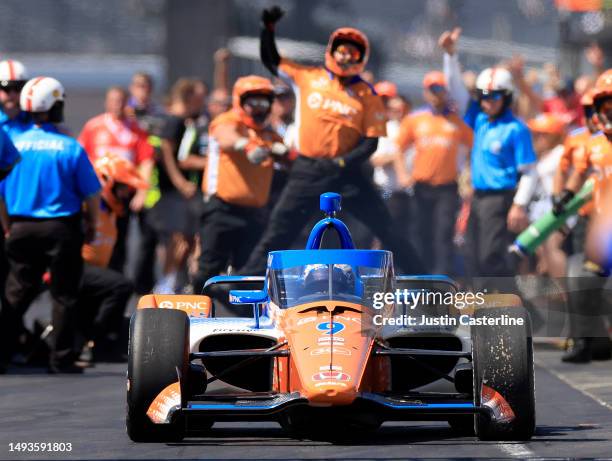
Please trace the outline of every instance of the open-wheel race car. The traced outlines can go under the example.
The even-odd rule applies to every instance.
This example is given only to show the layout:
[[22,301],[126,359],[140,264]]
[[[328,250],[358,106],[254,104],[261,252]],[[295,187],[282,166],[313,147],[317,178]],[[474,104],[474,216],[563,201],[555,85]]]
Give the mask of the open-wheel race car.
[[[127,381],[127,433],[134,442],[179,440],[192,431],[201,433],[219,421],[276,421],[293,435],[331,428],[332,432],[374,430],[386,421],[445,420],[459,433],[490,440],[529,440],[535,429],[534,373],[530,318],[515,295],[483,295],[481,302],[458,306],[444,302],[458,293],[456,282],[444,276],[395,276],[391,251],[355,249],[348,228],[335,217],[341,199],[338,194],[329,193],[321,195],[321,209],[328,215],[313,227],[305,250],[270,251],[265,277],[221,276],[208,280],[201,295],[148,295],[141,298],[130,325],[129,358]],[[390,300],[398,289],[402,293],[440,294],[437,303],[416,307]],[[341,249],[320,249],[325,231],[335,229]],[[235,310],[226,316],[218,315],[228,304]],[[397,321],[411,317],[413,325]]]

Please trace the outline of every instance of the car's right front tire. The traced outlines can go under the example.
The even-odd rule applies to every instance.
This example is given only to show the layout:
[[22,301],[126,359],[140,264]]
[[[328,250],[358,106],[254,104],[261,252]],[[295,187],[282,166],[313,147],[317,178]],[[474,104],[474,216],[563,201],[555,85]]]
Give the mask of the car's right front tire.
[[128,371],[127,410],[126,423],[128,436],[135,442],[164,442],[181,440],[184,434],[184,426],[179,418],[168,424],[154,424],[147,415],[147,411],[154,400],[166,387],[179,381],[178,371],[183,379],[187,379],[189,362],[189,318],[183,311],[157,308],[138,309],[130,321],[130,334],[128,356]]

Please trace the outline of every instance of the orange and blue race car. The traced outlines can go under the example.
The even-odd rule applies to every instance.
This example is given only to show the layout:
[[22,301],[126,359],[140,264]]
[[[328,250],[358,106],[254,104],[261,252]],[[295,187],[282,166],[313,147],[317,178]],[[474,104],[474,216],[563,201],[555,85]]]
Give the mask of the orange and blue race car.
[[[348,228],[335,216],[341,207],[341,197],[333,192],[321,195],[321,209],[327,214],[312,230],[305,250],[272,251],[269,255],[265,277],[221,276],[207,280],[202,295],[149,295],[142,297],[131,320],[127,382],[127,433],[134,442],[174,441],[207,430],[217,421],[275,421],[292,434],[374,431],[385,421],[443,420],[459,433],[490,440],[527,440],[535,430],[534,368],[530,320],[518,297],[511,295],[484,295],[468,304],[454,281],[444,276],[395,276],[391,251],[355,249]],[[341,249],[320,249],[325,231],[336,231]]]

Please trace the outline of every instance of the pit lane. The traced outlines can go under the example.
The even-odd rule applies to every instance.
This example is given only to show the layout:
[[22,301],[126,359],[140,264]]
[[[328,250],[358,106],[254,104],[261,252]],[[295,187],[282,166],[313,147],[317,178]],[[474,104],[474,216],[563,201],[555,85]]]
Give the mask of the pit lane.
[[[126,437],[124,426],[125,386],[125,364],[99,364],[81,376],[49,376],[42,369],[12,368],[9,375],[0,376],[0,459],[331,459],[380,459],[442,457],[524,458],[529,457],[610,457],[612,444],[612,368],[609,362],[594,362],[588,365],[575,366],[560,364],[558,351],[540,347],[536,352],[536,389],[538,426],[533,441],[522,443],[481,442],[472,437],[457,437],[444,422],[387,423],[376,433],[354,440],[300,440],[289,438],[276,423],[217,423],[209,433],[174,444],[134,444]],[[71,442],[73,451],[57,453],[9,452],[9,442]]]

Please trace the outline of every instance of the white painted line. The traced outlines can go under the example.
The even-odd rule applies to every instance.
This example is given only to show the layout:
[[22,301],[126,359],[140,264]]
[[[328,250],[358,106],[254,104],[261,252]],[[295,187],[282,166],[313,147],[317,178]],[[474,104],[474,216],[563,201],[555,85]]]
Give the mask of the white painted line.
[[500,449],[507,454],[514,457],[523,458],[535,457],[535,454],[528,448],[524,445],[519,443],[512,443],[507,442],[503,443],[496,444]]

